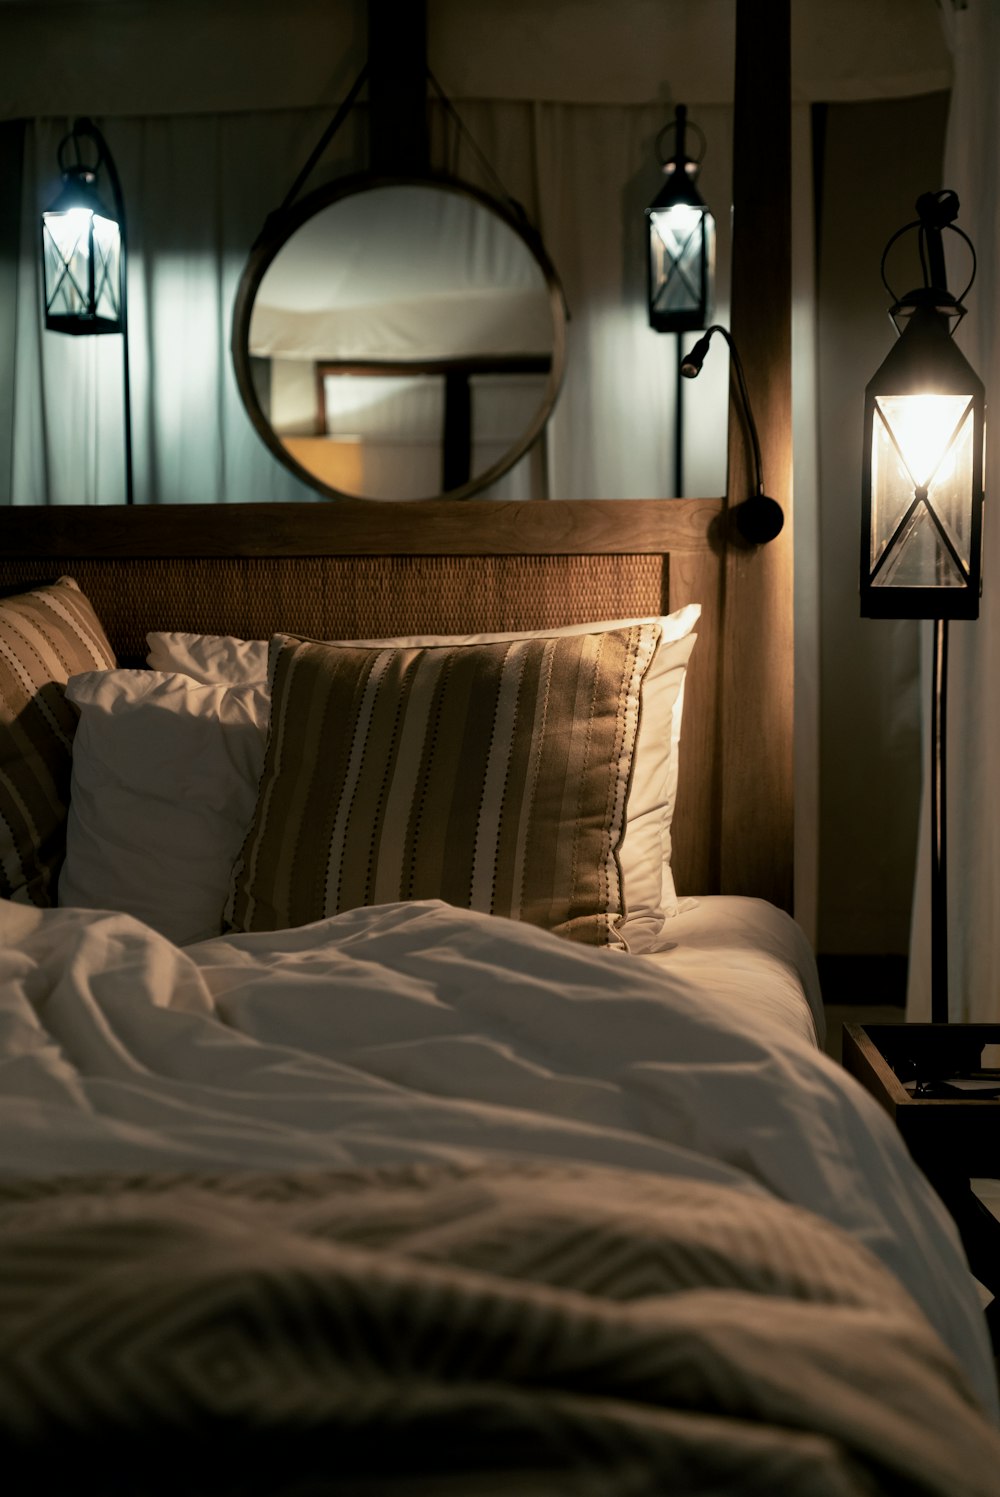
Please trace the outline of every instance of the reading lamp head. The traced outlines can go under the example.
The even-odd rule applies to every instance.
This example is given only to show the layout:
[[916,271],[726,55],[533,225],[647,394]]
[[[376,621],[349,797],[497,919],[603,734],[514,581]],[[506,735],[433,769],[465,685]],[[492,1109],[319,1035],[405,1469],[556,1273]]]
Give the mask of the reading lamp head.
[[701,371],[714,329],[711,329],[699,338],[682,362],[680,371],[683,376],[690,379],[696,378]]

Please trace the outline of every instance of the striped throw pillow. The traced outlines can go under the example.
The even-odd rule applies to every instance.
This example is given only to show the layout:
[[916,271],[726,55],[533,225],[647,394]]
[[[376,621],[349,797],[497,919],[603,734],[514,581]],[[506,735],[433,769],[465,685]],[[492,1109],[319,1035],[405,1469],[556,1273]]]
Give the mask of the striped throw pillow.
[[627,910],[619,860],[639,717],[641,684],[660,637],[657,623],[606,632],[461,646],[358,648],[278,636],[272,643],[270,729],[255,814],[235,870],[227,921],[236,930],[268,930],[300,925],[352,907],[435,897],[455,905],[526,921],[592,945],[624,945],[618,930]]
[[72,744],[79,713],[64,697],[67,678],[80,672],[115,667],[115,656],[91,605],[74,580],[65,576],[54,583],[0,600],[0,896],[44,907],[55,903],[57,876],[65,852],[65,831],[70,785]]

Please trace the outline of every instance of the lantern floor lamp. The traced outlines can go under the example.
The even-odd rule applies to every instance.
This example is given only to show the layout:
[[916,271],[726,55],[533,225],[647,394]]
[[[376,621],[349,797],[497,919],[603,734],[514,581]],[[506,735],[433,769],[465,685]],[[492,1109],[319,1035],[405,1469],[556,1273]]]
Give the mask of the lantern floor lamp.
[[[704,153],[705,138],[698,126],[691,124],[701,143],[701,155],[692,159],[686,152],[688,126],[686,105],[677,105],[674,118],[657,135],[656,150],[665,184],[645,212],[647,227],[647,294],[649,326],[658,332],[686,333],[707,328],[712,316],[714,296],[715,254],[715,220],[695,185]],[[683,417],[680,344],[678,339],[678,371],[675,412],[675,488],[679,497],[683,486]],[[673,155],[664,156],[666,138],[674,131]]]
[[[91,119],[77,119],[58,147],[58,161],[63,183],[57,198],[42,215],[42,248],[45,329],[75,335],[121,333],[123,355],[123,410],[126,504],[134,503],[126,282],[126,222],[119,176],[103,135]],[[114,205],[109,209],[99,192],[99,175],[103,167],[106,171]],[[91,159],[84,159],[83,148],[88,141],[92,147]]]
[[[946,871],[946,735],[948,620],[978,618],[980,596],[985,402],[984,386],[952,339],[965,310],[962,301],[975,278],[975,254],[969,238],[955,226],[959,205],[955,192],[924,193],[916,204],[918,218],[894,233],[882,257],[882,280],[894,301],[889,313],[900,337],[865,389],[860,590],[863,617],[933,619],[934,643],[929,771],[931,822],[931,1014],[933,1023],[948,1022],[948,927]],[[916,229],[924,285],[896,299],[885,275],[886,258],[898,238]],[[947,290],[942,234],[948,228],[964,242],[972,256],[972,277],[958,298]]]

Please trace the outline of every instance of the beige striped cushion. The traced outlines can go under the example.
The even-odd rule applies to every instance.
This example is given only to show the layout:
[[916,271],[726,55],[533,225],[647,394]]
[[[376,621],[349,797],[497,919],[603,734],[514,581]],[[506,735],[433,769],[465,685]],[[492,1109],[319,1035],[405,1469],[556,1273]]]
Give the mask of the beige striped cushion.
[[65,851],[65,830],[71,771],[71,748],[78,718],[77,709],[65,700],[64,684],[72,674],[115,666],[115,656],[90,603],[72,578],[62,577],[58,582],[0,600],[0,896],[45,907],[55,903],[56,880]]
[[619,859],[638,723],[641,685],[661,633],[655,622],[614,631],[463,646],[358,648],[279,636],[272,644],[272,709],[267,752],[254,818],[236,868],[227,919],[236,930],[284,929],[362,905],[426,898],[531,922],[588,944],[623,944],[618,930],[626,910]]

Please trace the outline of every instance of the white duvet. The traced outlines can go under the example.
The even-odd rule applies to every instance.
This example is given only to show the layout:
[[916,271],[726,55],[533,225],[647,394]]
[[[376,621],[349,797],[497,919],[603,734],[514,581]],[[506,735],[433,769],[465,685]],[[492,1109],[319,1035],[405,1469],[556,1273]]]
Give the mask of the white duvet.
[[[651,958],[589,950],[532,928],[427,902],[356,910],[296,931],[217,938],[181,950],[128,916],[70,909],[39,911],[0,901],[0,1173],[24,1175],[244,1166],[263,1169],[491,1155],[567,1159],[713,1181],[795,1202],[849,1231],[897,1275],[965,1367],[986,1408],[996,1417],[995,1383],[983,1318],[954,1228],[881,1110],[813,1042],[794,957],[805,945],[789,918],[755,900],[726,900],[671,924],[676,946]],[[731,936],[719,945],[719,911]]]

